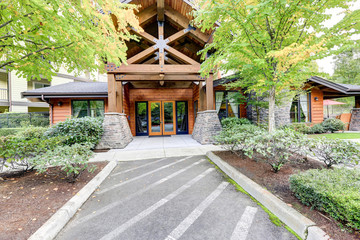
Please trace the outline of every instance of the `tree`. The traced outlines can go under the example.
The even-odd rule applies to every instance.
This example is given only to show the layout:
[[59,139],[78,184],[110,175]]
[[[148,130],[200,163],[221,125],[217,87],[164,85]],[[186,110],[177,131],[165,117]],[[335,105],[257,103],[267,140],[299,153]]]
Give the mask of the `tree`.
[[333,77],[332,77],[336,82],[348,84],[358,84],[360,81],[360,50],[355,48],[351,48],[351,49],[343,52],[334,57],[335,61],[335,69]]
[[[254,91],[261,96],[264,92],[268,95],[269,131],[273,131],[275,127],[275,101],[279,94],[301,88],[304,82],[311,74],[311,68],[306,67],[312,61],[341,51],[349,40],[350,35],[359,33],[359,11],[349,11],[348,1],[339,0],[325,1],[299,0],[295,1],[285,0],[252,1],[240,0],[202,0],[199,4],[199,10],[194,11],[194,24],[206,31],[213,31],[213,40],[201,53],[206,60],[202,65],[202,71],[204,75],[219,66],[221,70],[227,71],[232,70],[240,73],[241,79],[236,83],[238,87],[246,88],[249,92]],[[320,23],[330,18],[332,14],[327,14],[326,10],[335,7],[345,8],[346,15],[344,19],[329,29]],[[209,52],[214,53],[206,58]]]
[[56,0],[5,0],[0,2],[0,68],[5,68],[9,71],[16,70],[18,75],[30,79],[43,77],[49,80],[60,67],[64,66],[69,72],[86,70],[90,71],[103,69],[105,60],[119,65],[126,60],[126,46],[124,41],[136,38],[128,32],[129,27],[140,28],[134,12],[136,5],[123,4],[118,0],[84,0],[78,1]]

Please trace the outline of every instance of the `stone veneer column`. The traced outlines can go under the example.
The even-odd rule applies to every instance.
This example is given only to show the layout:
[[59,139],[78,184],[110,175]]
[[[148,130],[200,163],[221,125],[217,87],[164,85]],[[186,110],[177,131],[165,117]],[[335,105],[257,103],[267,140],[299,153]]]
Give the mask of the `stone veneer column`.
[[351,119],[349,127],[349,131],[360,131],[360,108],[356,108],[352,109],[352,112]]
[[214,143],[214,141],[213,137],[217,135],[221,130],[221,125],[216,110],[208,110],[206,111],[198,112],[192,136],[195,140],[202,144],[209,144]]
[[118,149],[125,148],[133,139],[127,119],[125,113],[118,113],[113,112],[109,113],[105,113],[103,125],[104,129],[103,135],[99,143],[96,147],[96,149]]

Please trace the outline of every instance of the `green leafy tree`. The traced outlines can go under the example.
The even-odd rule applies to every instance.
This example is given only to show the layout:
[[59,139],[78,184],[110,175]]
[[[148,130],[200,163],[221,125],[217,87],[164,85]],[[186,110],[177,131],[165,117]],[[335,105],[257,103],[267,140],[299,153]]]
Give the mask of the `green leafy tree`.
[[336,82],[348,84],[359,84],[360,80],[360,49],[358,48],[353,48],[351,49],[343,52],[334,57],[335,61],[335,69],[334,73],[333,78]]
[[86,70],[91,71],[104,68],[104,61],[109,61],[119,65],[126,60],[126,49],[125,40],[134,39],[128,30],[130,26],[140,30],[134,11],[137,5],[122,4],[120,0],[84,0],[78,1],[56,0],[5,0],[0,2],[0,68],[5,68],[10,71],[16,70],[18,75],[30,79],[44,77],[50,80],[54,73],[63,65],[69,72]]
[[[213,52],[202,65],[202,71],[204,75],[219,66],[221,70],[240,72],[241,80],[237,81],[237,86],[244,88],[248,91],[254,91],[262,97],[264,93],[268,95],[269,131],[273,131],[275,127],[275,102],[279,94],[301,88],[304,82],[312,73],[312,68],[307,67],[311,61],[342,51],[353,34],[359,33],[359,11],[350,11],[348,4],[353,1],[342,1],[338,0],[322,1],[299,0],[295,1],[285,0],[253,1],[239,0],[202,0],[199,4],[199,10],[194,11],[194,23],[203,30],[213,31],[213,41],[202,51],[203,59],[207,56],[209,52]],[[326,10],[339,6],[345,10],[345,17],[330,29],[321,24],[332,16]]]

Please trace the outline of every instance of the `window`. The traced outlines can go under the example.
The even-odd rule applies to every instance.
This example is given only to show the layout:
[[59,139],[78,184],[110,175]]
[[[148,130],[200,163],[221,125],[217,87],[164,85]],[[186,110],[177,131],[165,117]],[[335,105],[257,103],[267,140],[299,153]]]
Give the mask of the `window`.
[[72,103],[72,116],[76,118],[87,117],[85,116],[97,117],[104,116],[104,101],[102,100],[73,100]]
[[177,101],[176,104],[176,116],[177,130],[177,134],[187,134],[188,132],[188,111],[187,102],[183,101]]
[[215,91],[215,107],[217,112],[220,119],[228,117],[235,117],[239,118],[240,116],[240,112],[239,101],[241,94],[237,91]]
[[45,87],[49,87],[52,85],[49,83],[44,83],[38,82],[34,82],[34,89],[37,89]]
[[311,94],[309,93],[307,94],[303,94],[296,96],[292,103],[290,111],[290,118],[291,122],[311,122],[311,103],[310,105]]

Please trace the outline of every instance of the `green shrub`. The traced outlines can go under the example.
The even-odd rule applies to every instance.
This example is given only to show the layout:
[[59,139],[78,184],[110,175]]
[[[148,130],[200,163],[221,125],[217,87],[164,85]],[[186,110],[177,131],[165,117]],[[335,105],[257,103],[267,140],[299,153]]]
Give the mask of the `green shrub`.
[[290,129],[285,129],[281,130],[277,130],[272,133],[265,132],[262,134],[257,135],[245,141],[245,145],[249,145],[243,149],[246,155],[252,158],[255,153],[261,156],[260,161],[263,161],[271,166],[272,170],[276,173],[280,170],[282,166],[289,162],[291,158],[298,160],[302,159],[307,154],[308,150],[307,143],[308,139],[306,135],[302,134]]
[[248,118],[242,118],[230,117],[228,118],[223,118],[221,122],[223,128],[229,128],[234,127],[240,125],[247,125],[251,124],[250,120],[246,119]]
[[309,124],[304,123],[293,123],[289,125],[286,125],[280,129],[282,129],[286,128],[294,130],[301,133],[305,134],[309,133],[310,129],[311,128],[307,125]]
[[332,133],[336,131],[344,130],[345,129],[345,125],[341,120],[337,119],[327,119],[321,123],[322,126],[324,130],[324,132],[332,132]]
[[83,117],[85,118],[79,118],[67,119],[66,121],[58,123],[49,129],[45,132],[44,136],[52,137],[57,136],[66,136],[67,138],[66,144],[71,145],[77,143],[82,143],[89,142],[95,146],[99,141],[103,133],[103,129],[102,124],[103,118]]
[[36,138],[43,138],[44,133],[49,129],[45,127],[37,127],[32,126],[24,128],[16,134],[17,137],[26,140],[28,140]]
[[91,172],[95,170],[95,167],[93,166],[89,169],[89,163],[88,161],[93,154],[91,150],[92,144],[88,143],[80,144],[76,143],[70,146],[59,146],[52,150],[48,151],[44,154],[33,157],[35,158],[30,159],[30,163],[36,168],[39,173],[43,173],[50,167],[60,167],[60,169],[66,173],[67,180],[70,182],[74,182],[79,176],[83,171],[87,169]]
[[53,149],[57,146],[62,145],[65,140],[64,137],[54,137],[46,139],[35,138],[28,140],[14,136],[9,137],[4,137],[0,138],[0,169],[1,171],[5,165],[5,167],[16,168],[23,167],[27,170],[34,167],[28,160],[34,157],[40,155],[48,151]]
[[330,170],[326,169],[318,170],[313,169],[308,171],[290,176],[290,189],[294,192],[296,197],[304,204],[325,212],[335,219],[348,226],[360,231],[360,171],[355,169],[353,170],[342,168]]
[[347,164],[352,163],[358,163],[360,159],[360,149],[359,145],[353,142],[339,139],[330,139],[324,137],[309,139],[309,143],[310,151],[319,159],[325,163],[328,168],[335,164],[343,163]]
[[227,128],[223,128],[219,135],[215,136],[215,141],[219,144],[225,149],[230,151],[236,154],[237,155],[243,155],[245,146],[246,147],[250,147],[249,145],[245,145],[245,141],[247,141],[257,135],[262,134],[263,134],[264,130],[254,125],[234,125],[236,126]]
[[24,130],[22,129],[24,128],[0,128],[0,137],[3,137],[1,136],[5,137],[7,136],[14,135],[20,131]]
[[320,124],[317,124],[313,125],[310,129],[308,133],[311,134],[320,134],[325,133],[325,131],[322,125]]

